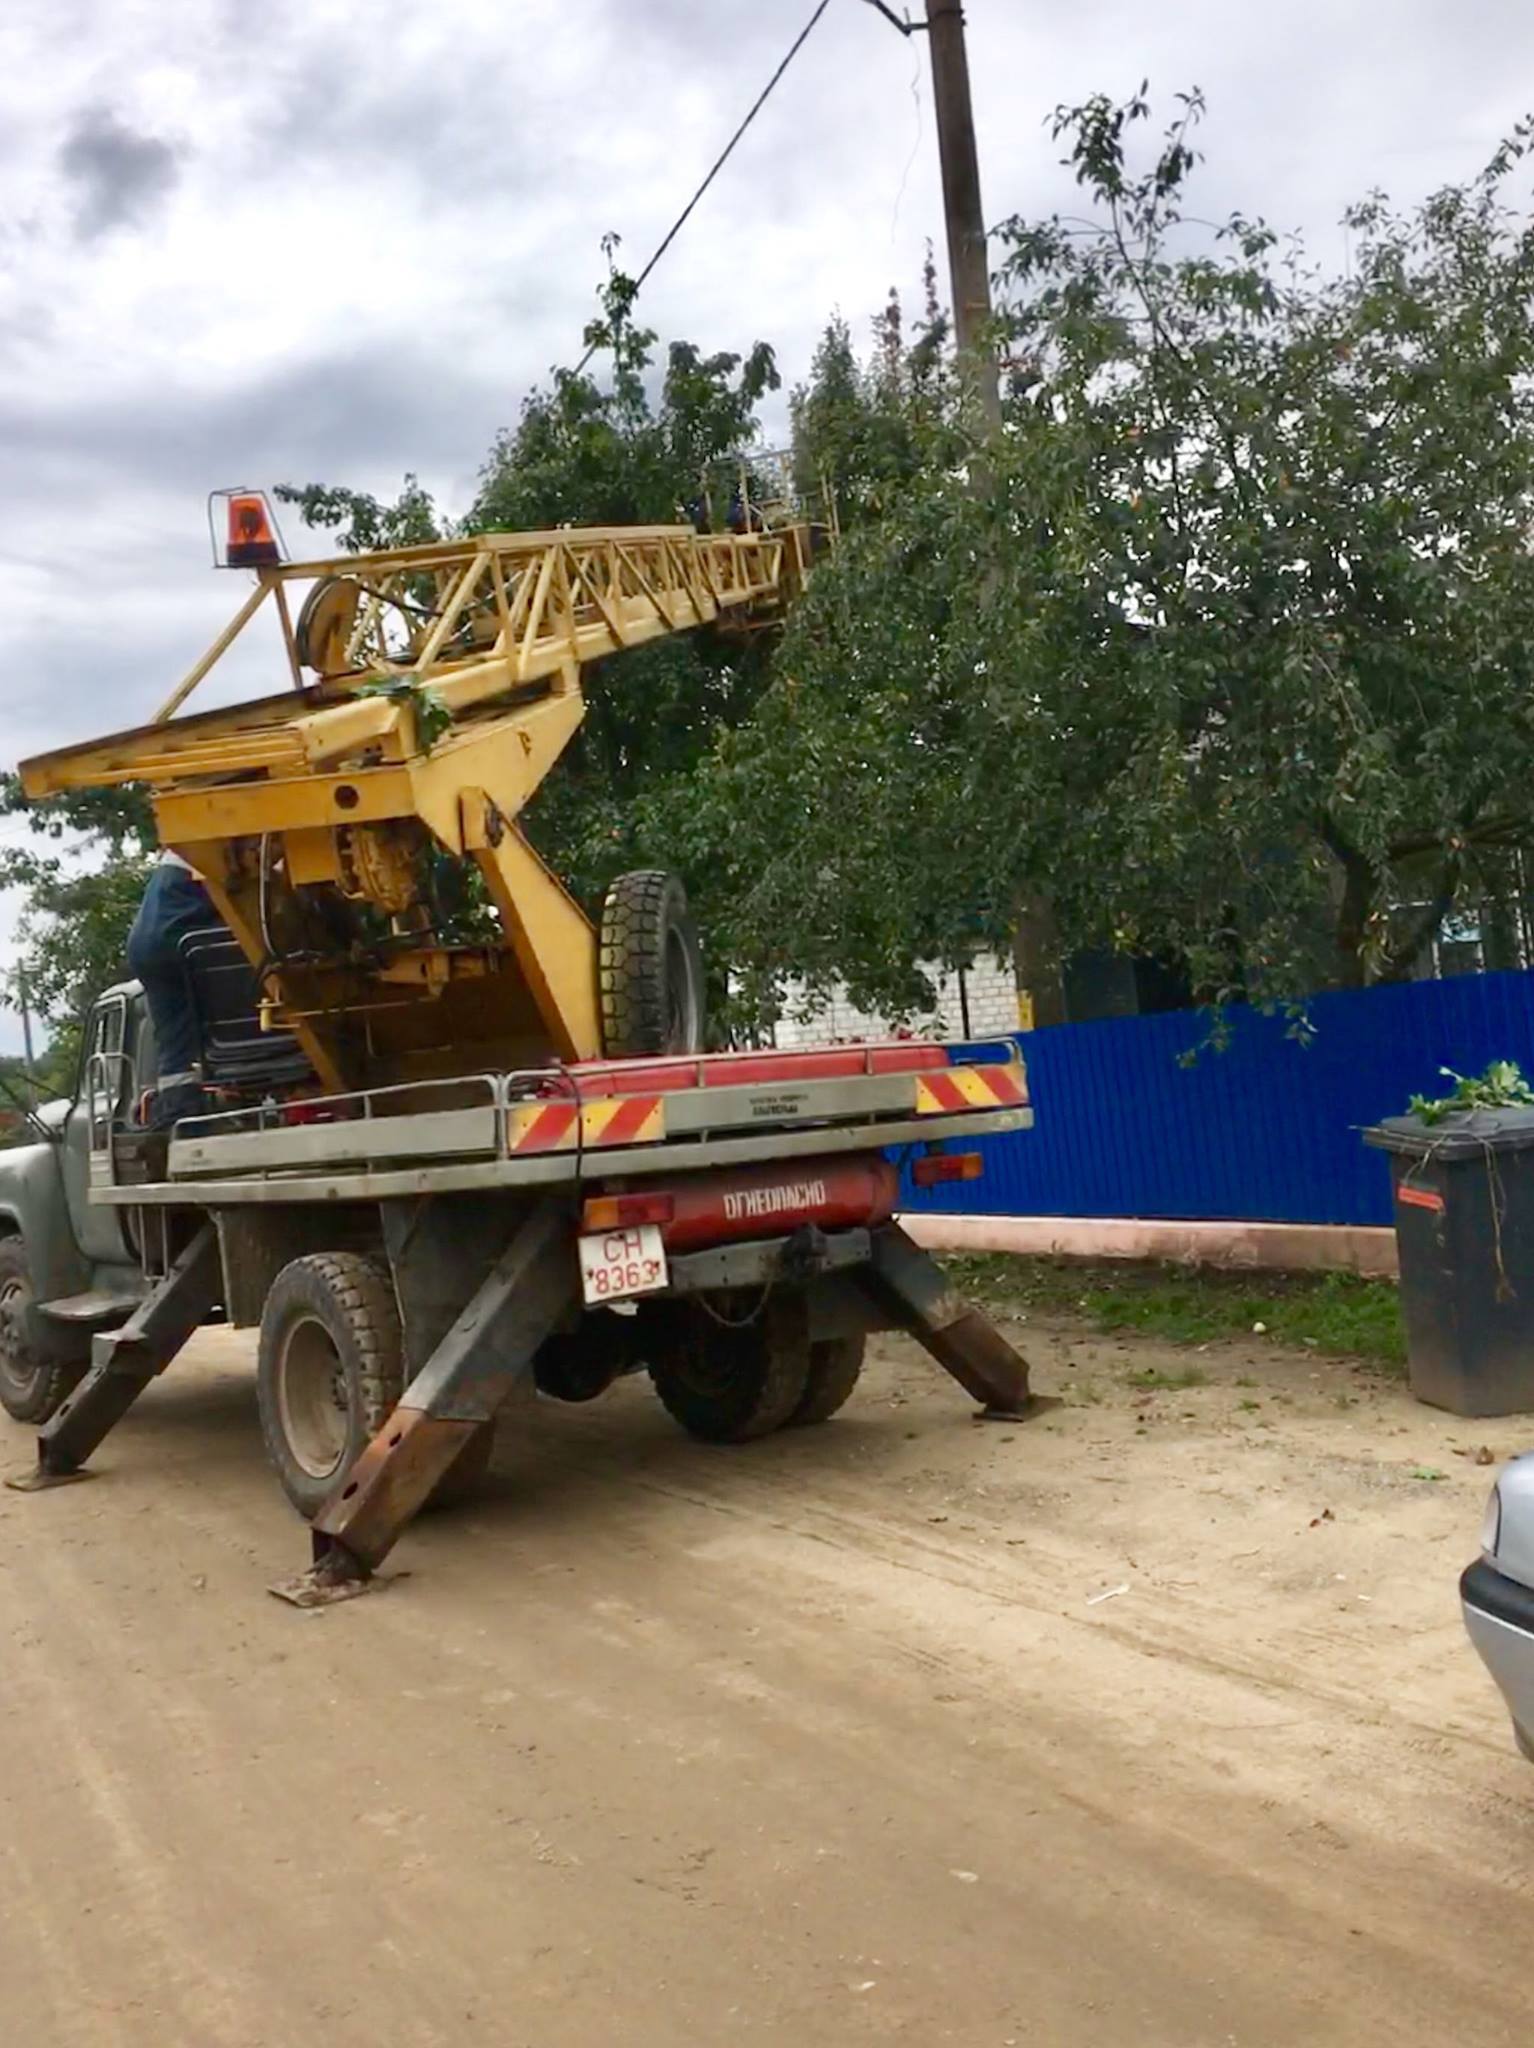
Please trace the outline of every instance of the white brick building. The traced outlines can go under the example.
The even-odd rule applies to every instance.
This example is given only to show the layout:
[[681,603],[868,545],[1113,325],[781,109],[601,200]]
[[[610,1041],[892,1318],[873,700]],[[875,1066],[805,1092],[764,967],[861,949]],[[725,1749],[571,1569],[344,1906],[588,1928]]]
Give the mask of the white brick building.
[[[920,1035],[946,1039],[983,1038],[1017,1032],[1020,1022],[1016,977],[1011,962],[982,958],[960,976],[927,971],[937,990],[937,1003],[931,1017],[914,1019],[911,1027]],[[784,1049],[853,1040],[892,1037],[894,1029],[884,1017],[858,1009],[840,988],[804,1022],[797,1021],[803,998],[789,985],[783,1018],[774,1029],[774,1043]]]

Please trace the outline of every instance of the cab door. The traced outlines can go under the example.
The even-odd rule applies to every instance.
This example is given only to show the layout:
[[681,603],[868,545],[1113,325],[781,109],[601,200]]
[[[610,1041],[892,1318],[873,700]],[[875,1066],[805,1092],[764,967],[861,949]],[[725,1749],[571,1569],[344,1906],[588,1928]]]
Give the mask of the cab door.
[[119,1209],[88,1200],[93,1176],[104,1179],[109,1175],[109,1139],[114,1123],[127,1117],[136,1087],[128,991],[112,990],[101,996],[90,1013],[74,1099],[65,1124],[61,1159],[70,1216],[81,1252],[93,1263],[136,1263],[125,1236]]

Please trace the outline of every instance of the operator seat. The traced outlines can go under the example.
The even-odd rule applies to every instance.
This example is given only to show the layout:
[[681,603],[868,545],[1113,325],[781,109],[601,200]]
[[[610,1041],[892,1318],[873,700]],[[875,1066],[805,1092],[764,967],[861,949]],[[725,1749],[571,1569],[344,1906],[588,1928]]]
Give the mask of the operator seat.
[[199,1034],[204,1085],[208,1088],[248,1096],[315,1085],[317,1078],[311,1063],[292,1033],[261,1029],[259,981],[241,947],[222,925],[187,932],[178,947]]

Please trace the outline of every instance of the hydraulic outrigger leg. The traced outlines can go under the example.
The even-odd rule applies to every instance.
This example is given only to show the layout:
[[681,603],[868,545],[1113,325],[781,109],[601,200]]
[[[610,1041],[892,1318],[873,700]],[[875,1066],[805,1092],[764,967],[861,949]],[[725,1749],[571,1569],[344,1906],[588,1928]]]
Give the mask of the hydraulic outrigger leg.
[[550,1201],[533,1210],[414,1378],[384,1426],[357,1459],[312,1523],[314,1560],[308,1572],[272,1585],[272,1593],[302,1608],[324,1605],[362,1593],[383,1560],[478,1429],[491,1421],[511,1391],[531,1371],[535,1353],[559,1323],[579,1291],[566,1216],[561,1203]]
[[38,1463],[32,1472],[6,1481],[14,1491],[33,1492],[90,1476],[81,1469],[85,1461],[128,1410],[145,1387],[167,1367],[221,1299],[221,1272],[216,1225],[206,1220],[164,1276],[119,1330],[95,1335],[92,1346],[92,1363],[85,1377],[55,1413],[38,1437]]
[[1018,1420],[1037,1412],[1041,1402],[1030,1391],[1028,1363],[984,1314],[949,1287],[939,1266],[896,1224],[878,1230],[872,1238],[872,1260],[863,1277],[866,1290],[981,1405],[982,1420]]

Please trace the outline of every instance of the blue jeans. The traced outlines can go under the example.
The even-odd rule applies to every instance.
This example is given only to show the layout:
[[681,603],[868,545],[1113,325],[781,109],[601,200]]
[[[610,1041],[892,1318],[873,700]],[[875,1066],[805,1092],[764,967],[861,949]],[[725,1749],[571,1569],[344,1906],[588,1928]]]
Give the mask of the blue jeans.
[[[129,972],[142,983],[156,1043],[159,1073],[164,1076],[187,1075],[198,1066],[203,1048],[179,945],[189,932],[223,924],[203,883],[182,867],[162,862],[153,869],[128,937],[126,955]],[[200,1110],[203,1100],[200,1082],[194,1079],[175,1085],[156,1095],[152,1122],[161,1125]]]

